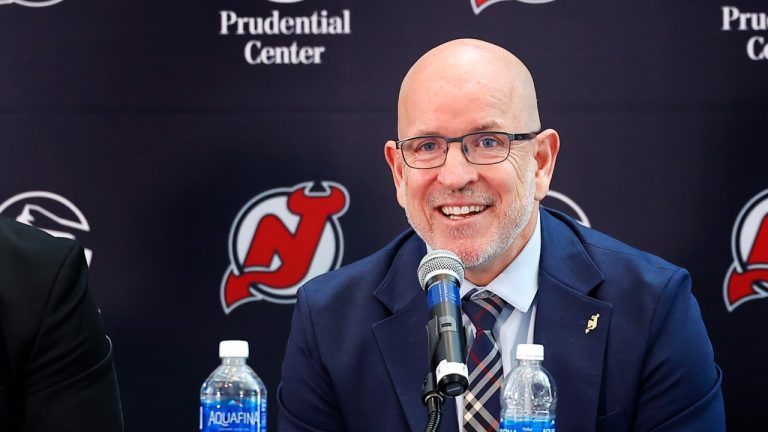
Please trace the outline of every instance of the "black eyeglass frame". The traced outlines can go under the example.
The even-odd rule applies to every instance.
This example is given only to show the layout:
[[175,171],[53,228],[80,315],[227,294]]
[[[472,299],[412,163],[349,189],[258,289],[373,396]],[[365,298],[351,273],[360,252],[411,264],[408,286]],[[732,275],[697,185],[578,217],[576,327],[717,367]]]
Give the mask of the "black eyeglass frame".
[[[437,168],[444,165],[447,160],[447,154],[450,147],[450,143],[455,142],[459,142],[463,144],[463,139],[471,135],[484,134],[494,134],[508,136],[510,143],[506,157],[498,161],[486,163],[478,163],[470,161],[467,155],[468,152],[464,145],[462,148],[462,153],[469,164],[478,165],[491,165],[503,162],[508,159],[512,146],[512,142],[519,141],[526,141],[534,139],[541,131],[525,133],[513,133],[498,131],[476,131],[457,137],[444,137],[436,135],[426,135],[411,137],[401,140],[395,141],[396,149],[400,151],[406,165],[415,169],[428,169]],[[402,147],[404,142],[416,139],[422,139],[425,138],[437,138],[445,140],[446,146],[442,163],[434,166],[426,167],[415,167],[409,164]]]

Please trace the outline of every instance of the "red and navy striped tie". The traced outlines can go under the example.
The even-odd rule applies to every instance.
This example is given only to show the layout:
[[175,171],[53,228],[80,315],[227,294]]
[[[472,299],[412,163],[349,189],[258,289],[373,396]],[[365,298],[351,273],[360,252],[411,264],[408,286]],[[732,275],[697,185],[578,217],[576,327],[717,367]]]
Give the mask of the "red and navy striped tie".
[[464,297],[461,307],[476,329],[475,337],[468,354],[467,363],[469,375],[469,386],[464,395],[464,430],[470,432],[499,430],[500,400],[500,393],[503,377],[503,369],[500,351],[493,335],[493,329],[505,303],[501,298],[487,291],[472,299],[477,290],[473,290]]

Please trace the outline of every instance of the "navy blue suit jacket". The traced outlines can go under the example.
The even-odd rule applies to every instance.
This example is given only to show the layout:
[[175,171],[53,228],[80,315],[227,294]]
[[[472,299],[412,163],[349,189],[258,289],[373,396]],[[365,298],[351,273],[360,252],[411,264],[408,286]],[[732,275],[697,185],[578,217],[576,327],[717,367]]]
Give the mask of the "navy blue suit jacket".
[[[687,271],[576,223],[565,215],[541,209],[542,246],[538,286],[534,341],[545,346],[545,366],[553,376],[558,390],[557,431],[720,431],[725,429],[720,370],[714,362],[712,348],[691,290]],[[312,280],[299,290],[278,393],[280,409],[278,428],[282,431],[423,431],[427,412],[420,401],[421,383],[428,366],[425,324],[428,317],[425,295],[417,280],[416,269],[426,251],[423,241],[410,230],[372,256]],[[457,431],[455,401],[449,398],[444,405],[443,431]],[[586,333],[587,320],[600,313],[597,328]]]

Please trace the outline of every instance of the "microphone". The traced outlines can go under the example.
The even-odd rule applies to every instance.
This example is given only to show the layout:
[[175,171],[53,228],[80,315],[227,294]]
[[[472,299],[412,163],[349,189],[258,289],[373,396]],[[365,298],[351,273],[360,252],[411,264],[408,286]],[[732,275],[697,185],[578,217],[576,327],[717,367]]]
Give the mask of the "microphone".
[[468,386],[468,370],[466,364],[466,338],[462,322],[460,288],[464,278],[464,266],[459,257],[447,250],[433,250],[422,259],[418,268],[418,276],[421,286],[426,292],[430,319],[427,325],[429,358],[431,370],[435,372],[438,390],[443,395],[455,397],[464,393]]

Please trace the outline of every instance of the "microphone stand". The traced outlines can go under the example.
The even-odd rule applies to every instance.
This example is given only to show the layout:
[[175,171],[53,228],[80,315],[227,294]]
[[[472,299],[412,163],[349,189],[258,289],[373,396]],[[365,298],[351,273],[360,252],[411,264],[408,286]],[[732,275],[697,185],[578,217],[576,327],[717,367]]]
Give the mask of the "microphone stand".
[[438,389],[435,373],[434,359],[440,337],[435,317],[426,325],[430,368],[429,372],[425,375],[422,385],[422,401],[427,408],[428,421],[424,432],[438,432],[442,418],[442,405],[445,399]]
[[425,432],[438,432],[442,418],[442,405],[444,401],[444,398],[438,390],[435,377],[434,372],[430,371],[424,377],[422,388],[422,402],[426,405],[428,420],[425,428]]

